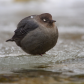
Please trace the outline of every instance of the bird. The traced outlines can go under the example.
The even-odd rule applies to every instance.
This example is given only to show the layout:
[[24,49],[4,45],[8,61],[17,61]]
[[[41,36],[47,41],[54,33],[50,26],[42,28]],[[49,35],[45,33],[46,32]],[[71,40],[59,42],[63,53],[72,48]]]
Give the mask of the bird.
[[31,15],[27,17],[26,17],[19,22],[17,26],[17,28],[14,32],[14,34],[12,38],[7,40],[6,41],[6,42],[11,41],[16,43],[17,45],[18,46],[24,51],[29,54],[36,55],[41,55],[45,54],[48,50],[52,49],[56,44],[58,39],[58,31],[57,27],[55,23],[56,21],[52,19],[52,15],[49,13],[41,13],[43,14],[35,15]]

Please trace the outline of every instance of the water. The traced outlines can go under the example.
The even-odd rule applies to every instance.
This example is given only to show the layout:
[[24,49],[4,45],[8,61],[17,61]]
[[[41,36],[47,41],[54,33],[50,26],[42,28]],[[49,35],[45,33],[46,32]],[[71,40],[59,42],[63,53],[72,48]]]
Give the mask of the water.
[[[47,0],[40,2],[31,1],[27,3],[18,3],[11,0],[0,0],[0,39],[0,73],[4,73],[5,72],[7,73],[15,70],[26,69],[31,69],[46,70],[56,72],[61,72],[64,74],[72,75],[73,74],[84,74],[84,22],[84,10],[83,12],[84,6],[84,1],[82,0]],[[59,38],[57,43],[55,47],[42,56],[36,55],[38,56],[34,56],[27,54],[18,47],[14,42],[10,42],[6,43],[5,41],[10,38],[11,38],[14,33],[14,31],[16,28],[16,26],[21,19],[29,15],[36,14],[40,14],[45,12],[48,12],[52,14],[53,18],[57,21],[56,24],[58,26],[59,34]]]

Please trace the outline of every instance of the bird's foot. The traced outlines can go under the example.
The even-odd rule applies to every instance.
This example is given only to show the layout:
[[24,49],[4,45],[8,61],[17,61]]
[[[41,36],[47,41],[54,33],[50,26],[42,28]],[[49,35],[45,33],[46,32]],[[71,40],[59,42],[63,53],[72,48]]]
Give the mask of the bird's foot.
[[42,55],[47,53],[41,53],[43,54],[38,54],[42,56],[44,56]]

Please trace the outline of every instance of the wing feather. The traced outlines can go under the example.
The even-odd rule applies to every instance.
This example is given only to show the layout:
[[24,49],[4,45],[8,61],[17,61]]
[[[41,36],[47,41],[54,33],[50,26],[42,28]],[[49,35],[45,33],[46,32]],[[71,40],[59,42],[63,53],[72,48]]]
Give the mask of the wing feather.
[[11,38],[13,39],[17,39],[22,38],[28,33],[31,31],[32,31],[38,27],[38,24],[36,22],[29,20],[25,21],[27,22],[23,21],[18,24],[17,30],[16,28],[15,33],[13,37]]

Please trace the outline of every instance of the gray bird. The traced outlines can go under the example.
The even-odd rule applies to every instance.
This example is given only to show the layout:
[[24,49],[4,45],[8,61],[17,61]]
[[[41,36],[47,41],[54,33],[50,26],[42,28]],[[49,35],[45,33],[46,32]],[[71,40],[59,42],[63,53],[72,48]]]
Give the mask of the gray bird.
[[42,13],[44,14],[36,15],[32,15],[25,18],[20,21],[18,25],[16,31],[15,29],[15,33],[14,35],[11,39],[7,40],[6,41],[6,42],[11,41],[15,41],[16,44],[20,47],[27,53],[35,55],[39,55],[37,54],[41,55],[44,54],[44,53],[52,48],[56,45],[58,37],[58,30],[55,24],[56,21],[54,20],[52,20],[52,18],[51,14],[47,13]]

